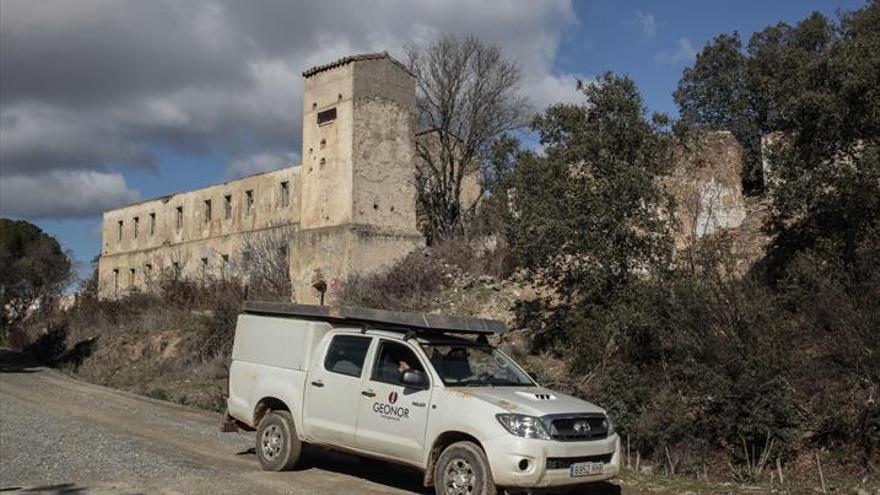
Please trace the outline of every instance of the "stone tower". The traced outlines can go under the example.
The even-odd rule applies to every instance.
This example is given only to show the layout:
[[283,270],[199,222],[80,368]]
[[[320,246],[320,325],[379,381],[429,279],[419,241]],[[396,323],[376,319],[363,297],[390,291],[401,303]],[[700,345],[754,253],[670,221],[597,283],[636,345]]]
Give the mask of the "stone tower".
[[297,302],[312,303],[318,301],[318,292],[312,288],[313,281],[321,277],[328,286],[328,297],[332,299],[341,282],[353,272],[364,272],[388,265],[425,241],[416,229],[415,190],[413,183],[415,78],[404,66],[385,53],[352,56],[304,71],[305,84],[303,106],[303,140],[300,195],[300,228],[292,240],[291,272]]

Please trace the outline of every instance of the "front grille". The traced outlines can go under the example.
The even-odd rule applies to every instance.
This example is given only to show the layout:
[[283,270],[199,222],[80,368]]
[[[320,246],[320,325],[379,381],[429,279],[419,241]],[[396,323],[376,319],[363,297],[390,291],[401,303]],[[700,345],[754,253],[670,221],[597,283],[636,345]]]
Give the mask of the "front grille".
[[600,462],[604,464],[610,463],[613,455],[613,453],[607,453],[609,454],[575,457],[553,457],[547,458],[546,469],[569,469],[572,464],[584,462]]
[[552,419],[550,423],[550,437],[556,440],[567,441],[577,441],[601,439],[608,437],[606,417],[602,414],[583,414],[585,415],[572,416]]

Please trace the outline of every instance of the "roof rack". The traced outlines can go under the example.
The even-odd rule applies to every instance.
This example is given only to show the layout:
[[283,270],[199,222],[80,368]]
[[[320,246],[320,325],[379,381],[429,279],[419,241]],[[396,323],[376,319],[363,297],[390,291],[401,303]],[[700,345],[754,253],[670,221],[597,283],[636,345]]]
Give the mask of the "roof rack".
[[306,305],[282,302],[254,301],[245,301],[243,313],[289,317],[343,323],[364,324],[386,329],[415,330],[420,332],[427,331],[431,332],[486,335],[503,333],[508,330],[502,321],[473,318],[464,318],[428,313],[390,311],[366,308],[339,306],[326,306]]

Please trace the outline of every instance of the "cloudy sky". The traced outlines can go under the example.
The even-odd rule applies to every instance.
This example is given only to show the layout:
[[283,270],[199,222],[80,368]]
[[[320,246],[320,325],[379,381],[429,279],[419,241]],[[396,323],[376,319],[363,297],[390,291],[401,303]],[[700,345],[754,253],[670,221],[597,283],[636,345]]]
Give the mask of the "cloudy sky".
[[692,63],[695,53],[716,34],[737,30],[745,36],[779,20],[795,22],[817,9],[832,16],[836,10],[858,8],[860,0],[816,0],[709,2],[702,0],[667,2],[520,0],[478,2],[471,0],[380,1],[180,0],[0,0],[0,215],[31,220],[59,238],[84,266],[100,250],[100,211],[117,205],[300,162],[302,70],[353,53],[386,50],[402,58],[404,46],[426,42],[441,36],[474,34],[499,46],[520,65],[523,75],[522,90],[539,110],[551,102],[579,100],[574,81],[608,70],[628,74],[636,80],[650,109],[676,114],[671,95],[684,67]]

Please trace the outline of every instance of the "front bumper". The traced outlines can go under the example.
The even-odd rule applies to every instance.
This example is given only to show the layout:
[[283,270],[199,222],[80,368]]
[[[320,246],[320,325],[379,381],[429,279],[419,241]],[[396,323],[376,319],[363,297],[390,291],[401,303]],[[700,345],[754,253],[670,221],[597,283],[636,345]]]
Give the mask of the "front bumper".
[[[571,485],[606,480],[618,475],[620,464],[620,439],[615,433],[604,439],[585,441],[563,441],[528,439],[508,434],[483,442],[483,446],[487,455],[495,484],[499,486],[508,487],[536,488]],[[604,465],[602,472],[586,476],[572,477],[569,468],[548,469],[547,458],[561,459],[578,459],[596,456],[606,456],[610,454],[612,459]],[[521,468],[527,464],[526,469]]]

